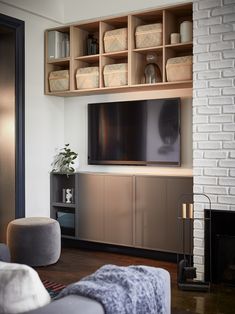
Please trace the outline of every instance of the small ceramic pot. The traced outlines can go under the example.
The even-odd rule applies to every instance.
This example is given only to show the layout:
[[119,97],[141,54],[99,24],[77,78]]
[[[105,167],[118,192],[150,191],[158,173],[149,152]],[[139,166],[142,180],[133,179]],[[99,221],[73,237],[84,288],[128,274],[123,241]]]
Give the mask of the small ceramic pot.
[[171,33],[170,39],[170,43],[172,44],[176,44],[180,42],[180,34],[178,33]]

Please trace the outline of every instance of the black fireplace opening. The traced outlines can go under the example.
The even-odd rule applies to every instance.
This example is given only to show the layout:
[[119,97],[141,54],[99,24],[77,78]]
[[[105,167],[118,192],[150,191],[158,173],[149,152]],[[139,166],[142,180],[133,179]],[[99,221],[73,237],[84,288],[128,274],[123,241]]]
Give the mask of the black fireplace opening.
[[[231,285],[235,286],[235,211],[217,210],[210,210],[205,209],[205,217],[209,219],[211,214],[211,219],[206,220],[205,227],[205,279],[209,280],[213,283],[222,283]],[[211,227],[211,238],[210,235],[210,225]],[[211,243],[211,254],[210,251],[210,241]],[[210,264],[211,266],[211,274],[210,271]]]

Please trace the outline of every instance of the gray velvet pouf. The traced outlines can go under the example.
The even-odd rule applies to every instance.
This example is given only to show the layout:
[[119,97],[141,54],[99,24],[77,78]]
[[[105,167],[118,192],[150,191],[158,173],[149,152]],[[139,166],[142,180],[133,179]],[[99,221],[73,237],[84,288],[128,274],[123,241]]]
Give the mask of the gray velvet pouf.
[[31,266],[44,266],[56,263],[60,257],[61,249],[61,233],[59,223],[55,220],[50,218],[42,217],[31,217],[18,219],[12,221],[8,224],[7,233],[7,243],[10,249],[11,257],[13,262],[25,264]]

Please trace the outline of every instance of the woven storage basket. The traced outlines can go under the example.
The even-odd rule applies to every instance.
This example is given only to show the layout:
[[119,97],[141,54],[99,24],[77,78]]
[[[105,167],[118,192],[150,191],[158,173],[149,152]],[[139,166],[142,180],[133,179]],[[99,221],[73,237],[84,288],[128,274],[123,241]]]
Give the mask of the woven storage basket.
[[49,84],[50,90],[51,92],[56,91],[65,91],[69,89],[69,70],[61,70],[59,71],[54,71],[50,72],[49,77]]
[[193,57],[191,56],[183,56],[185,57],[181,57],[171,58],[167,60],[166,68],[167,80],[168,82],[177,81],[181,81],[192,80],[192,63]]
[[154,24],[145,25],[137,26],[136,29],[135,33],[136,43],[136,48],[142,48],[153,47],[162,45],[162,23],[156,23]]
[[105,52],[109,52],[126,50],[127,48],[127,28],[120,28],[122,29],[110,30],[112,31],[107,31],[104,36],[104,48]]
[[79,68],[77,71],[76,75],[77,89],[87,89],[98,88],[99,86],[99,68],[97,67],[86,67],[82,68]]
[[104,68],[103,75],[104,73],[104,83],[105,87],[107,87],[122,86],[127,85],[127,63],[122,63],[118,64],[114,64],[106,65]]

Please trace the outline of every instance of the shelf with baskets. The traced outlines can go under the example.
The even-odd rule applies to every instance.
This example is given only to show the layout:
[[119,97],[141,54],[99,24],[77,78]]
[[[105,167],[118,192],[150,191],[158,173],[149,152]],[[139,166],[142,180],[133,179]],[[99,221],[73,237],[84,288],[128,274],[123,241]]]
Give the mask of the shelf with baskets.
[[[183,89],[187,95],[192,94],[192,60],[193,46],[192,39],[187,39],[187,33],[182,43],[179,36],[183,22],[188,22],[190,27],[192,23],[192,3],[143,12],[112,18],[99,21],[94,21],[53,29],[59,32],[66,33],[69,40],[69,55],[62,58],[49,58],[48,47],[52,45],[48,41],[50,29],[45,32],[45,93],[49,95],[70,96],[95,93],[114,92],[130,91],[139,90],[150,90]],[[188,69],[188,76],[170,79],[166,69],[176,65],[168,59],[181,58],[178,63],[185,62]],[[60,72],[67,84],[56,89],[51,88],[51,75],[54,80],[61,78],[56,77],[56,71],[68,71]],[[149,81],[146,76],[145,68],[149,63],[153,63],[157,80]],[[187,61],[186,56],[192,56]],[[67,87],[63,91],[63,86]],[[157,67],[160,71],[156,72]]]
[[[57,90],[62,89],[66,92],[70,90],[70,81],[69,77],[70,63],[70,27],[60,27],[62,28],[51,29],[45,32],[45,91],[46,95],[48,93],[53,89]],[[58,77],[62,78],[60,82],[58,82]]]

